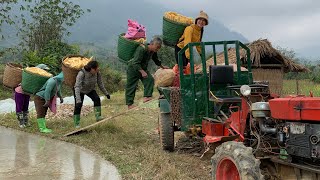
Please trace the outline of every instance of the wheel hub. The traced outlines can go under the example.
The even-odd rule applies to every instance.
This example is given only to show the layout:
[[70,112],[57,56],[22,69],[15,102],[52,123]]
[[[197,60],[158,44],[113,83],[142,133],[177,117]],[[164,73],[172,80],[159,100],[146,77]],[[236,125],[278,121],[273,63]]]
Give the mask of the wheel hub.
[[240,176],[237,168],[235,164],[232,160],[228,158],[223,158],[219,163],[217,167],[216,176],[216,180],[240,180]]

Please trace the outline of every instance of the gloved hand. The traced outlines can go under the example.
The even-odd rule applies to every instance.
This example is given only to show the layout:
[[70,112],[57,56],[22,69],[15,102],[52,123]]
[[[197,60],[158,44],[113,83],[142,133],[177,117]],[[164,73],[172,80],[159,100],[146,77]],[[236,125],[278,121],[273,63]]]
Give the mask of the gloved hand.
[[49,107],[49,101],[46,101],[44,105],[42,106],[45,107]]
[[109,94],[106,95],[107,99],[110,99],[111,98]]
[[60,99],[60,103],[61,105],[64,101],[62,97],[58,98]]

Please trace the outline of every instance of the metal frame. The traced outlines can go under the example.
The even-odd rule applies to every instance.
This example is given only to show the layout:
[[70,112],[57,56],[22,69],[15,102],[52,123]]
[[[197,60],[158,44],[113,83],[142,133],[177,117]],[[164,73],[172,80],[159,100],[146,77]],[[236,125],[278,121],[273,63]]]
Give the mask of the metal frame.
[[[237,78],[238,76],[237,82],[240,82],[241,70],[240,53],[239,48],[241,47],[246,50],[247,56],[247,66],[249,74],[248,75],[249,80],[249,84],[253,83],[252,73],[251,70],[251,66],[250,49],[245,45],[239,41],[219,41],[215,42],[202,42],[190,43],[179,51],[178,54],[178,60],[180,79],[180,89],[182,90],[181,84],[185,83],[189,83],[191,84],[193,100],[193,105],[194,103],[195,104],[196,99],[195,94],[196,94],[195,89],[196,82],[195,81],[194,62],[193,53],[193,48],[196,46],[201,46],[201,51],[202,57],[201,55],[202,67],[202,76],[204,76],[206,82],[205,87],[209,91],[209,80],[207,75],[206,66],[206,59],[205,55],[206,53],[205,46],[212,46],[213,50],[214,65],[217,65],[216,58],[216,46],[219,45],[223,45],[224,47],[225,65],[229,65],[228,56],[228,45],[235,45],[236,50],[237,64]],[[184,82],[185,80],[185,76],[183,72],[183,63],[182,56],[185,52],[188,48],[190,53],[191,82]],[[205,99],[206,115],[208,118],[209,114],[209,92],[205,95]],[[193,111],[195,114],[196,109],[195,105],[193,107]]]

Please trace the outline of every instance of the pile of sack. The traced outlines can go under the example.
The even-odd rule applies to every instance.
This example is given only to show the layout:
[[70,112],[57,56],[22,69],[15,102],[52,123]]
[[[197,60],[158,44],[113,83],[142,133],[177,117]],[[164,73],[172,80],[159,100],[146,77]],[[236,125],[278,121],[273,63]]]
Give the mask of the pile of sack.
[[142,25],[140,24],[136,21],[129,19],[128,22],[128,28],[126,33],[123,33],[119,35],[118,42],[117,51],[118,49],[118,56],[120,61],[126,63],[133,58],[134,53],[136,49],[139,45],[147,43],[146,42],[146,28]]
[[143,25],[138,23],[137,21],[129,19],[128,22],[128,27],[127,31],[124,36],[124,38],[131,40],[133,40],[137,42],[144,43],[146,42],[146,29]]
[[[158,87],[167,87],[171,86],[178,87],[180,86],[179,69],[178,65],[176,65],[171,69],[159,69],[155,72],[154,77],[155,81],[155,85]],[[188,63],[186,67],[183,71],[184,75],[189,75],[191,74],[191,70],[190,63]],[[194,70],[194,72],[197,72],[197,68],[195,65]]]

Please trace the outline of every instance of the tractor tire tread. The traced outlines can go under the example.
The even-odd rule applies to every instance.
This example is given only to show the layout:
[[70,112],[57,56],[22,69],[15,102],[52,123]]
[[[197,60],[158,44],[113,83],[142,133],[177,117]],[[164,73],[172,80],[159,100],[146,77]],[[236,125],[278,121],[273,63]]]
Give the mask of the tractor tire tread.
[[159,118],[159,122],[160,138],[160,142],[163,149],[170,152],[174,151],[174,129],[173,124],[170,118],[170,113],[160,113]]
[[239,172],[241,180],[263,180],[264,178],[262,174],[261,175],[260,164],[260,160],[256,159],[253,154],[252,152],[252,148],[244,146],[242,142],[229,141],[224,143],[216,148],[215,153],[212,157],[211,159],[212,167],[212,179],[214,180],[218,180],[215,175],[217,170],[217,165],[218,165],[220,160],[221,160],[225,157],[227,157],[233,160]]

